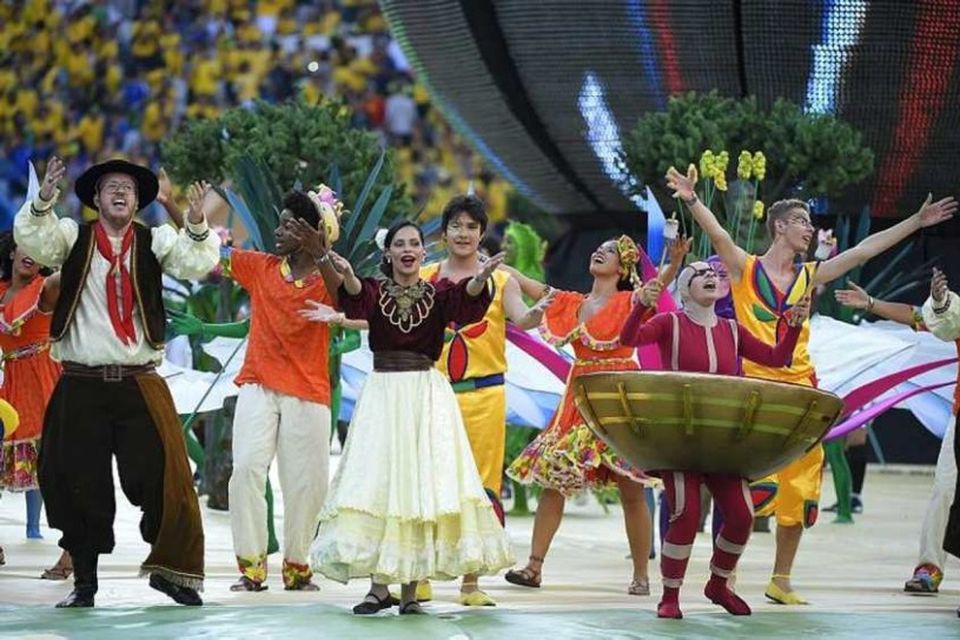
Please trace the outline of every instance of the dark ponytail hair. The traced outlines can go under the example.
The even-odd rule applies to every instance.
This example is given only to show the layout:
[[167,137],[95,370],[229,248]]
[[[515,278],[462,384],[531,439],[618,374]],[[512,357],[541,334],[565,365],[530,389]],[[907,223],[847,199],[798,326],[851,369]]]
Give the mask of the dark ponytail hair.
[[[13,260],[12,255],[17,247],[12,231],[0,232],[0,280],[7,282],[11,280],[13,275]],[[46,267],[41,267],[39,274],[44,277],[51,275],[53,271]]]
[[381,259],[380,268],[381,272],[388,278],[393,278],[393,267],[391,263],[388,259],[386,253],[390,247],[395,236],[398,231],[406,227],[411,227],[417,230],[421,243],[425,242],[421,227],[413,221],[402,219],[396,222],[389,228],[385,237],[384,244],[383,255]]

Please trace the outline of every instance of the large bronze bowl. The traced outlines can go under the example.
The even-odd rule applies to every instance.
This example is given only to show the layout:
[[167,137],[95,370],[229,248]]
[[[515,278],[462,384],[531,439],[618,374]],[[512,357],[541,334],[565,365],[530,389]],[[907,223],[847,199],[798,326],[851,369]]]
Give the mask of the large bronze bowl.
[[694,373],[653,371],[647,372],[596,373],[580,375],[574,382],[576,404],[591,430],[628,462],[643,470],[692,470],[716,473],[735,473],[751,479],[758,479],[802,456],[820,441],[839,416],[843,405],[842,400],[834,394],[804,386],[757,379]]

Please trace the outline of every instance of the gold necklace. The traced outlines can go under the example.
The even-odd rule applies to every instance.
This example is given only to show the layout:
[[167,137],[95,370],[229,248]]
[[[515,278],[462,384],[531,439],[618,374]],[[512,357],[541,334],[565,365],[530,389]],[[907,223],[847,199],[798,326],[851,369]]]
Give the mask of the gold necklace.
[[435,287],[422,279],[412,285],[403,287],[391,279],[382,282],[379,304],[382,312],[391,324],[404,333],[409,333],[425,321],[432,309],[435,301]]

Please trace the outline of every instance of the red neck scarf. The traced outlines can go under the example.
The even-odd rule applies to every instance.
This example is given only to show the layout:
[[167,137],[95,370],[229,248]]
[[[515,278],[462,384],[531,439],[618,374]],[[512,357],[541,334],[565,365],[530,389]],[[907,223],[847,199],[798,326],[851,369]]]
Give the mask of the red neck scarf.
[[94,223],[94,230],[97,249],[101,256],[107,260],[111,266],[106,278],[106,289],[109,315],[116,336],[126,345],[135,345],[136,335],[133,319],[134,296],[132,280],[125,263],[132,244],[134,234],[132,224],[124,235],[120,252],[115,254],[110,239],[101,223]]

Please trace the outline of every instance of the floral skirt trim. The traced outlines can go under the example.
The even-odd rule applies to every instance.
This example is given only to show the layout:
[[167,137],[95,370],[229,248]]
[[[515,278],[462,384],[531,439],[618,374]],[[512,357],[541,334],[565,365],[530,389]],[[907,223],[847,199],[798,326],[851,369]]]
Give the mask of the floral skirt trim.
[[467,574],[492,574],[515,563],[509,541],[485,498],[481,501],[464,500],[458,513],[439,514],[432,520],[414,519],[378,514],[342,507],[322,514],[318,535],[311,548],[311,563],[314,570],[330,579],[344,583],[351,579],[372,576],[374,581],[383,584],[403,584],[428,578],[451,580]]
[[4,441],[2,447],[2,460],[0,460],[0,487],[9,491],[18,492],[33,490],[39,488],[37,476],[38,468],[38,455],[40,438],[12,441]]
[[567,497],[571,497],[588,489],[597,489],[615,486],[617,474],[643,484],[655,484],[656,480],[646,475],[619,457],[591,432],[585,424],[577,424],[563,434],[558,434],[555,428],[545,430],[529,445],[522,452],[507,470],[507,475],[523,484],[534,484],[557,491]]
[[267,554],[261,554],[263,555],[247,557],[236,556],[238,568],[243,576],[256,583],[259,584],[265,581],[267,577]]
[[289,588],[293,588],[310,582],[313,574],[308,564],[301,564],[285,559],[283,559],[282,576],[285,587]]

